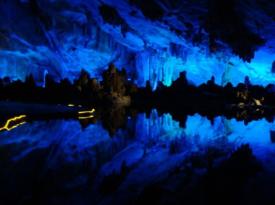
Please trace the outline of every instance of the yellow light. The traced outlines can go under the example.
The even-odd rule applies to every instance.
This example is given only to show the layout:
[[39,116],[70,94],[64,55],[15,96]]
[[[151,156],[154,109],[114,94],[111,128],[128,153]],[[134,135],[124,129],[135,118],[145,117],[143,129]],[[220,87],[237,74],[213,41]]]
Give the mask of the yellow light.
[[91,114],[95,112],[95,109],[93,109],[89,111],[79,111],[78,114]]
[[78,117],[78,119],[89,119],[95,117],[93,115],[89,115],[89,116],[82,117]]
[[69,104],[66,106],[71,107],[76,107],[74,106],[82,107],[82,105]]
[[255,104],[258,106],[262,106],[262,104],[260,100],[256,99],[254,99]]
[[7,130],[5,131],[9,131],[16,128],[17,127],[26,123],[25,121],[21,122],[10,127],[9,127],[11,122],[14,122],[18,120],[22,119],[26,117],[26,115],[22,115],[18,116],[8,119],[3,127],[0,128],[0,131]]

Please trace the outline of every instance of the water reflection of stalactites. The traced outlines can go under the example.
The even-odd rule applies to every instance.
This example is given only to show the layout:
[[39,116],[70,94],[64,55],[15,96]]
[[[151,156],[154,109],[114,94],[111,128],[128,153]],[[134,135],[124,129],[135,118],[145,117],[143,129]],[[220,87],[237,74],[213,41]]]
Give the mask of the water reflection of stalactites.
[[[243,204],[244,199],[239,197],[239,193],[245,190],[250,193],[245,193],[246,197],[253,197],[248,195],[252,193],[257,194],[255,190],[247,189],[247,184],[252,185],[248,182],[262,170],[259,162],[255,157],[251,149],[248,145],[243,145],[234,151],[228,152],[229,150],[225,151],[221,148],[205,150],[205,152],[198,152],[188,157],[168,174],[156,183],[150,184],[143,189],[134,204],[146,204],[150,201],[150,204],[163,204],[168,201],[172,204],[217,204],[222,201],[225,204]],[[237,203],[241,201],[243,203]]]
[[[89,124],[94,124],[99,121],[100,121],[104,129],[106,129],[110,135],[110,136],[114,136],[119,129],[125,129],[127,125],[128,121],[128,119],[135,119],[135,122],[139,120],[135,118],[141,113],[138,114],[138,111],[134,109],[126,107],[110,107],[106,109],[96,108],[96,113],[93,118],[81,119],[79,119],[81,124],[83,128],[85,128],[89,126]],[[146,110],[144,113],[146,119],[155,118],[166,119],[167,117],[167,113],[161,113],[156,110]],[[184,128],[186,125],[187,115],[179,113],[174,116],[171,116],[171,120],[175,120],[175,121],[179,122],[180,127]]]
[[101,115],[102,124],[105,129],[108,130],[108,131],[111,136],[115,134],[117,129],[126,127],[127,119],[126,109],[123,107],[115,107],[117,108],[112,108],[104,110],[100,113]]
[[95,117],[90,117],[92,118],[79,119],[79,121],[83,129],[84,127],[84,129],[87,128],[90,124],[94,124],[97,123],[98,119]]
[[90,124],[94,124],[100,121],[104,129],[105,129],[109,132],[110,136],[114,135],[118,129],[122,128],[126,128],[127,120],[129,115],[130,115],[135,112],[133,110],[129,112],[128,112],[127,108],[123,107],[108,107],[110,108],[101,109],[103,108],[98,108],[96,109],[96,113],[90,118],[84,118],[86,119],[79,118],[81,126],[84,128],[88,127]]
[[[228,193],[235,193],[235,189],[239,188],[239,178],[234,178],[240,171],[245,174],[241,179],[249,179],[249,174],[254,172],[255,165],[253,155],[260,159],[266,156],[272,157],[274,147],[270,143],[270,131],[275,130],[275,125],[262,120],[251,122],[248,126],[235,120],[228,120],[223,117],[215,117],[212,124],[208,119],[197,114],[187,117],[184,128],[167,113],[159,114],[156,110],[152,110],[149,115],[142,113],[135,118],[128,119],[129,110],[97,110],[98,119],[102,119],[102,123],[94,123],[82,130],[77,121],[73,120],[62,120],[40,121],[30,123],[8,132],[2,133],[0,144],[1,159],[11,157],[20,169],[4,169],[6,165],[0,160],[1,169],[0,180],[9,180],[4,177],[7,172],[15,182],[21,180],[25,183],[17,184],[16,190],[11,186],[11,196],[18,195],[18,189],[28,190],[32,193],[31,181],[42,170],[44,174],[41,180],[35,183],[35,188],[41,191],[40,199],[63,196],[65,190],[68,194],[64,200],[71,199],[80,193],[75,190],[82,190],[82,188],[92,187],[82,198],[92,201],[99,196],[106,197],[116,195],[130,197],[134,194],[139,194],[143,197],[152,196],[155,200],[168,198],[169,199],[187,197],[189,192],[200,193],[190,185],[202,186],[206,187],[210,197],[215,197],[217,192],[221,189],[230,192],[223,192],[224,196]],[[109,126],[109,132],[117,129],[127,121],[126,130],[121,129],[111,137],[105,129]],[[250,148],[245,146],[234,154],[235,148],[244,143],[251,144]],[[224,176],[225,172],[229,177],[232,186],[226,186],[228,181]],[[1,182],[0,189],[7,192],[7,186]],[[21,169],[27,174],[20,176],[15,172]],[[36,160],[40,162],[41,168],[37,169]],[[110,122],[103,129],[102,124]],[[155,191],[159,191],[161,186],[161,193],[157,195]],[[216,198],[209,198],[210,202]],[[174,190],[180,191],[175,194]],[[205,177],[204,181],[199,179]],[[194,195],[194,199],[199,198]]]
[[[94,124],[100,121],[103,127],[109,132],[110,136],[112,136],[120,129],[126,128],[127,123],[129,118],[134,118],[138,115],[139,111],[137,109],[129,107],[110,107],[105,109],[101,108],[97,108],[95,113],[92,118],[88,117],[84,119],[79,118],[81,124],[84,129],[90,124]],[[180,128],[186,128],[186,123],[188,116],[196,115],[195,113],[191,114],[189,112],[175,111],[172,108],[171,112],[166,111],[162,110],[153,110],[146,109],[148,110],[142,110],[147,119],[155,115],[159,116],[154,118],[165,116],[168,112],[172,120],[178,122]],[[238,121],[243,121],[246,126],[250,122],[264,118],[261,114],[265,110],[261,109],[258,113],[251,113],[251,110],[243,109],[245,110],[237,110],[228,115],[223,116],[228,120],[235,119]],[[218,116],[210,112],[211,113],[205,113],[201,115],[209,120],[210,124],[214,126],[215,120]],[[267,122],[273,122],[273,117],[266,117]]]

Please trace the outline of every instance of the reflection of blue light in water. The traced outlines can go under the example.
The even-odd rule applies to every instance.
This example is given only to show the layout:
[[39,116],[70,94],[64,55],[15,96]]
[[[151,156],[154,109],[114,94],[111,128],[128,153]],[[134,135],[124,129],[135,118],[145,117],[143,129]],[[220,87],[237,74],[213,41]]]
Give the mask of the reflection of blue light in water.
[[[47,170],[54,171],[57,177],[53,179],[54,185],[67,186],[86,186],[91,178],[95,181],[93,185],[96,191],[105,176],[121,170],[124,165],[128,166],[126,170],[127,174],[117,189],[118,193],[133,194],[129,188],[134,186],[137,192],[146,186],[160,181],[176,170],[189,166],[186,162],[190,162],[190,156],[201,156],[202,161],[210,149],[221,150],[226,154],[217,159],[222,160],[243,143],[249,143],[252,148],[254,154],[270,172],[275,171],[274,154],[275,156],[275,144],[271,144],[270,137],[270,130],[275,130],[275,123],[269,123],[265,120],[254,121],[246,125],[242,122],[216,117],[212,124],[208,119],[197,114],[187,117],[185,128],[180,127],[179,122],[174,121],[169,113],[161,116],[154,110],[147,119],[145,114],[140,114],[135,118],[128,119],[127,129],[119,130],[112,138],[100,123],[90,125],[83,130],[78,121],[72,120],[65,120],[39,121],[26,124],[10,131],[0,133],[0,153],[7,151],[10,158],[4,160],[4,164],[10,160],[12,164],[25,164],[21,162],[30,162],[30,166],[35,166],[36,159],[43,162],[43,169],[23,180],[28,182],[39,173],[39,177]],[[176,145],[175,151],[171,152],[172,145]],[[41,151],[48,154],[45,157],[41,155]],[[12,176],[13,171],[9,170],[8,174]],[[204,174],[205,168],[200,169]],[[23,172],[28,168],[21,168]],[[66,179],[62,176],[66,172]],[[72,197],[76,196],[72,191]],[[5,170],[5,166],[0,168]]]
[[129,119],[129,125],[127,129],[118,131],[114,137],[110,137],[107,131],[99,124],[93,124],[83,130],[77,121],[67,121],[63,120],[46,122],[34,122],[10,131],[6,132],[0,134],[0,147],[4,147],[8,145],[25,143],[25,146],[16,148],[19,149],[13,157],[14,160],[19,160],[32,153],[32,151],[40,149],[46,149],[58,144],[58,150],[50,159],[51,163],[58,165],[57,156],[64,158],[64,162],[75,162],[89,158],[95,165],[98,159],[97,156],[102,155],[101,163],[106,163],[101,170],[105,173],[114,170],[119,170],[124,160],[127,165],[132,165],[138,162],[142,163],[146,161],[145,158],[151,162],[146,163],[154,163],[169,159],[172,163],[173,160],[182,160],[183,155],[179,158],[169,155],[169,144],[175,141],[180,142],[180,146],[184,146],[184,152],[191,152],[199,150],[204,147],[213,146],[223,146],[225,143],[230,144],[235,148],[241,144],[246,143],[250,144],[256,156],[264,161],[275,152],[274,148],[275,144],[272,144],[270,138],[270,131],[275,129],[275,123],[269,123],[265,119],[252,122],[246,125],[242,122],[238,122],[235,120],[227,120],[222,117],[216,117],[212,125],[208,119],[197,114],[186,118],[186,128],[180,127],[179,122],[174,121],[169,113],[161,116],[154,109],[148,118],[143,114],[139,114],[136,119]]
[[139,115],[136,123],[136,136],[138,139],[146,142],[150,139],[161,140],[166,140],[178,138],[185,136],[183,129],[179,127],[179,122],[173,121],[171,115],[167,114],[162,115],[164,116],[159,117],[157,111],[153,110],[151,114],[149,119],[146,119],[146,118],[145,114],[143,114]]
[[91,147],[105,140],[109,137],[107,132],[101,126],[97,125],[91,125],[83,131],[80,125],[77,121],[66,121],[60,120],[62,121],[39,122],[35,122],[28,125],[22,129],[18,128],[7,133],[2,133],[0,143],[2,147],[8,144],[19,144],[24,142],[28,144],[28,145],[24,151],[23,149],[19,155],[15,157],[19,159],[30,153],[36,149],[43,149],[48,148],[57,143],[61,151],[68,154],[68,161],[73,151],[69,148],[74,145],[77,149],[73,150],[77,153],[89,147]]
[[228,132],[229,132],[228,136],[228,140],[235,143],[239,144],[244,143],[248,143],[252,147],[253,151],[257,157],[263,160],[264,160],[271,157],[271,156],[275,154],[275,144],[272,144],[271,139],[270,133],[275,127],[275,123],[270,123],[263,119],[261,120],[251,122],[247,125],[246,125],[242,122],[238,122],[235,120],[226,120],[225,123]]

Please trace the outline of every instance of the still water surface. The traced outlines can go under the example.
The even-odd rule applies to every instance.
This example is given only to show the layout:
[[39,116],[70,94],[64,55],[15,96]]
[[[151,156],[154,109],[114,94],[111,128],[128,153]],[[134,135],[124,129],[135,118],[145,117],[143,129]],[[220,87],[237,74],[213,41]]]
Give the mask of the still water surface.
[[[170,114],[164,114],[159,116],[156,110],[152,110],[148,117],[142,112],[135,117],[129,117],[124,128],[118,129],[112,137],[99,121],[84,127],[78,120],[67,119],[27,122],[9,131],[1,131],[0,136],[0,200],[1,204],[26,204],[33,202],[40,204],[108,204],[116,202],[127,203],[142,194],[147,187],[158,184],[169,191],[176,189],[183,180],[192,169],[192,176],[199,178],[205,174],[209,168],[209,160],[212,166],[218,166],[243,144],[248,144],[257,160],[263,168],[265,175],[272,179],[275,168],[275,122],[269,122],[263,119],[244,124],[244,122],[217,116],[212,122],[205,117],[199,115],[187,116],[184,127],[174,120]],[[187,182],[186,187],[198,182]],[[266,189],[273,185],[265,185]],[[266,180],[263,176],[260,180]]]

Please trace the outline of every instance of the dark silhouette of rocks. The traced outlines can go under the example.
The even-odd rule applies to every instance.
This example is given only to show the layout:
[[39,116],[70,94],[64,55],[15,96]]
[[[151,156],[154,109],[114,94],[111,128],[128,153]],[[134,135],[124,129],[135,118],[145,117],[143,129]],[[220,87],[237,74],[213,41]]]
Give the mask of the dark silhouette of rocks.
[[251,120],[264,117],[271,121],[274,112],[275,90],[274,85],[269,85],[265,87],[251,84],[249,78],[245,76],[244,83],[240,83],[234,87],[230,82],[223,86],[217,85],[214,77],[205,83],[197,87],[189,83],[186,77],[186,72],[182,72],[177,80],[175,80],[169,88],[160,82],[154,92],[148,80],[145,87],[138,87],[131,81],[127,81],[127,74],[125,69],[118,70],[114,64],[110,64],[108,68],[102,73],[102,81],[92,78],[88,72],[83,69],[80,73],[79,77],[72,82],[67,79],[56,82],[52,79],[51,75],[47,75],[45,81],[45,87],[38,86],[34,80],[32,75],[27,76],[25,82],[17,81],[12,81],[8,78],[0,79],[1,100],[28,102],[48,103],[57,104],[71,104],[92,105],[96,107],[118,107],[131,105],[131,109],[147,112],[153,108],[157,108],[160,113],[170,112],[176,120],[184,123],[184,116],[197,112],[208,117],[211,121],[216,115],[224,115],[229,118],[234,117],[247,123]]

